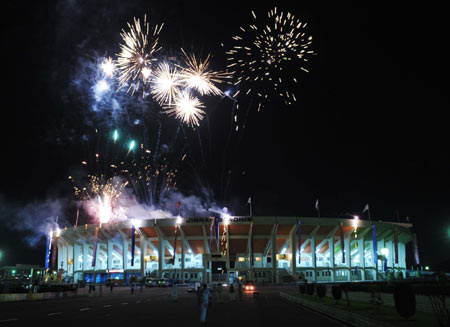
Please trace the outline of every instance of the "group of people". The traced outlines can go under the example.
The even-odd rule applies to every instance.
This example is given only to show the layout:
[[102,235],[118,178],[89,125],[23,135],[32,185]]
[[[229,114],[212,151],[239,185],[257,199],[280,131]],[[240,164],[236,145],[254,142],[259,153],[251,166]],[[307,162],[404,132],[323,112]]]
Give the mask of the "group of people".
[[[200,306],[200,321],[202,326],[205,325],[207,310],[212,304],[212,293],[216,296],[216,302],[223,304],[224,302],[224,298],[223,294],[224,292],[222,283],[218,283],[213,285],[212,292],[207,288],[207,284],[203,284],[201,288],[199,287],[197,291],[198,297],[198,302]],[[229,297],[232,302],[236,301],[236,293],[234,284],[230,284],[229,291]],[[237,292],[239,301],[242,301],[243,295],[243,287],[241,283],[238,283],[237,288]]]

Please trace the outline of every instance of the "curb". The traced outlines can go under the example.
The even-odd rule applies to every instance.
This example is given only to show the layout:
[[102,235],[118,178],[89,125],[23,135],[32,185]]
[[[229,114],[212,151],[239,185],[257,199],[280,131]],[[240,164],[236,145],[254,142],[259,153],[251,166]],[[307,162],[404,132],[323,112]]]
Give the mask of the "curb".
[[5,302],[26,301],[53,299],[81,296],[87,295],[89,294],[79,294],[75,292],[46,292],[44,293],[20,293],[4,294],[0,294],[0,303]]
[[311,301],[306,300],[296,296],[293,296],[283,292],[280,292],[280,297],[284,298],[292,302],[299,304],[308,308],[319,312],[323,314],[336,319],[350,324],[354,326],[375,327],[395,327],[395,325],[384,323],[370,319],[366,317],[351,312],[338,309],[322,304]]

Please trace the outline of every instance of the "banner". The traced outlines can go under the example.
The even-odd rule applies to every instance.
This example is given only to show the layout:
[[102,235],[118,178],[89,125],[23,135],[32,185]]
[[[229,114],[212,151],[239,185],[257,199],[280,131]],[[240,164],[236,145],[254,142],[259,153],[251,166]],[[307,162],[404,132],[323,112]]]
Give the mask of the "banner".
[[254,260],[253,237],[253,222],[250,227],[251,228],[250,235],[250,261],[252,267],[254,264]]
[[175,236],[174,247],[174,251],[172,260],[172,264],[175,266],[176,262],[175,259],[176,261],[177,245],[177,239],[178,225],[176,225],[175,230]]
[[418,250],[417,237],[415,233],[413,235],[413,248],[415,261],[416,265],[420,265],[419,254]]
[[[301,262],[301,221],[298,221],[298,251],[299,261],[299,265]],[[293,251],[294,253],[296,252],[294,251]]]
[[219,217],[215,217],[214,220],[214,228],[216,243],[217,248],[217,252],[220,252],[219,245]]
[[399,254],[398,235],[398,228],[394,228],[394,244],[395,260],[395,264],[398,264],[399,262],[399,257],[398,259]]
[[342,259],[342,263],[345,263],[345,249],[344,236],[343,227],[343,223],[340,223],[339,228],[340,226],[340,241],[341,247]]
[[49,268],[50,254],[51,241],[52,239],[50,235],[47,235],[46,249],[45,256],[45,261],[44,268],[47,269]]
[[378,261],[377,250],[377,245],[376,232],[376,228],[374,224],[372,227],[373,249],[374,259],[374,265],[376,266]]
[[96,263],[97,245],[98,241],[98,237],[99,227],[97,227],[95,228],[94,241],[94,247],[93,252],[92,267],[94,267],[95,269]]
[[132,225],[131,236],[131,266],[134,266],[135,246],[135,234],[136,230],[134,225]]
[[58,237],[55,232],[55,235],[53,239],[52,250],[52,257],[51,268],[53,269],[57,269],[57,259],[58,241]]
[[212,237],[214,222],[214,217],[211,217],[210,233],[210,242],[209,246],[212,254]]

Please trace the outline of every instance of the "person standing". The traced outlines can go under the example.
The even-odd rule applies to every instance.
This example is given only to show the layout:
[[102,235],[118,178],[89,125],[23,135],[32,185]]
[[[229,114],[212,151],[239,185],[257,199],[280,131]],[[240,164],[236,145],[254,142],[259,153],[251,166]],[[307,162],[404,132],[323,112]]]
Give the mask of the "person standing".
[[211,293],[210,292],[207,288],[207,284],[203,284],[203,289],[201,299],[201,309],[200,320],[201,326],[206,326],[206,317],[208,306],[210,302]]
[[216,289],[216,299],[218,303],[222,303],[223,305],[223,295],[222,297],[223,288],[221,283],[218,283]]
[[173,302],[177,302],[178,294],[177,284],[175,284],[177,283],[173,284],[172,289],[172,298]]
[[234,283],[230,284],[229,293],[230,297],[230,301],[233,301],[231,302],[235,301],[235,295],[234,284],[232,284]]
[[239,281],[238,288],[238,295],[239,301],[242,301],[243,293],[243,288],[241,283]]

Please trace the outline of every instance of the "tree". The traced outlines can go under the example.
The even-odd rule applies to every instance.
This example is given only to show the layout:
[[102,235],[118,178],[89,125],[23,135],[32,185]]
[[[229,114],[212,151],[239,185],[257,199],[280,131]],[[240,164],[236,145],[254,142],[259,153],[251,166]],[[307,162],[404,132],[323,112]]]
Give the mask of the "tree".
[[416,310],[416,301],[414,292],[411,285],[407,283],[397,283],[395,286],[393,296],[396,310],[399,315],[408,320],[412,315],[413,316]]
[[333,297],[336,301],[337,304],[338,302],[342,297],[342,288],[341,290],[340,286],[333,285],[332,288],[332,293]]
[[316,293],[319,298],[323,298],[326,294],[326,286],[324,285],[316,285]]

